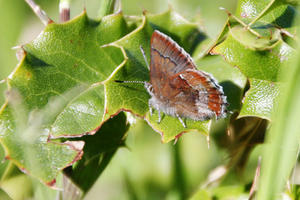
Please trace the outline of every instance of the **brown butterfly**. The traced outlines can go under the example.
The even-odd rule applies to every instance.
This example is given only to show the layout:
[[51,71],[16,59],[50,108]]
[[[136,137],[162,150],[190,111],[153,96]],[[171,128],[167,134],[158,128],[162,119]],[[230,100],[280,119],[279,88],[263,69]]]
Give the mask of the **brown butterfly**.
[[150,114],[152,115],[152,108],[157,109],[159,118],[158,123],[161,121],[161,112],[178,118],[184,127],[186,126],[182,118],[189,118],[198,121],[208,120],[215,117],[217,118],[221,118],[225,117],[227,112],[226,107],[228,104],[222,88],[212,76],[205,72],[197,70],[195,65],[190,55],[183,50],[178,44],[169,37],[157,30],[155,30],[151,38],[151,53],[150,66],[149,68],[145,54],[142,48],[141,49],[146,63],[150,71],[150,82],[134,81],[117,81],[115,82],[138,83],[143,83],[148,92],[151,96],[149,103]]

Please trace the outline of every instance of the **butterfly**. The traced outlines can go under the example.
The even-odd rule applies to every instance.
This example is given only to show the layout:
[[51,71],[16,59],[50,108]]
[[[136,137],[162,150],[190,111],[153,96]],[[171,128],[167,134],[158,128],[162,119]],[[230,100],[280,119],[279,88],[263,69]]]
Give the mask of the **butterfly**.
[[[161,123],[161,112],[174,117],[178,118],[182,125],[186,128],[183,118],[188,118],[197,121],[202,121],[214,118],[222,118],[226,116],[227,110],[226,108],[228,104],[222,88],[213,77],[213,76],[205,72],[196,69],[196,66],[190,55],[173,40],[168,36],[156,29],[151,36],[151,51],[150,66],[149,66],[143,49],[141,48],[145,61],[150,71],[150,82],[142,82],[147,90],[151,97],[148,102],[151,116],[152,114],[152,108],[158,111],[158,123]],[[133,82],[137,83],[138,81],[115,81],[118,82]]]

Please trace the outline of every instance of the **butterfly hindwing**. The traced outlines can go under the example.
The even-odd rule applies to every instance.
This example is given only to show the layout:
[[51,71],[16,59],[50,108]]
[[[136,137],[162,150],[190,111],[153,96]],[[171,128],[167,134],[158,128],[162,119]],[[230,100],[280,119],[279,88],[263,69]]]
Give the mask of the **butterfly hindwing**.
[[[217,84],[215,80],[211,75],[201,71],[195,70],[186,70],[180,74],[180,77],[187,82],[188,85],[199,92],[199,98],[196,102],[197,105],[198,103],[200,108],[203,105],[210,110],[214,112],[217,117],[224,117],[222,116],[226,111],[226,106],[227,104],[226,97],[224,94],[222,87]],[[201,113],[201,109],[199,112]]]

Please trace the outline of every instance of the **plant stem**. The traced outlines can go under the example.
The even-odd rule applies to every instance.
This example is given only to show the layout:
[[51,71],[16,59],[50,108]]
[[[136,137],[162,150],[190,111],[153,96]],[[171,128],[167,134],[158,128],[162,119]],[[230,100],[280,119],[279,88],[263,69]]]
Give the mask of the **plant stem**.
[[65,22],[70,20],[70,4],[71,0],[60,0],[59,6],[60,20],[61,22]]
[[173,167],[174,165],[173,178],[174,188],[177,193],[178,191],[179,197],[179,199],[186,199],[186,185],[184,173],[183,168],[182,161],[180,153],[181,141],[178,141],[173,147]]
[[100,8],[98,12],[98,17],[101,18],[109,14],[112,14],[114,11],[116,6],[117,7],[119,3],[120,5],[120,1],[118,0],[102,0],[100,6]]

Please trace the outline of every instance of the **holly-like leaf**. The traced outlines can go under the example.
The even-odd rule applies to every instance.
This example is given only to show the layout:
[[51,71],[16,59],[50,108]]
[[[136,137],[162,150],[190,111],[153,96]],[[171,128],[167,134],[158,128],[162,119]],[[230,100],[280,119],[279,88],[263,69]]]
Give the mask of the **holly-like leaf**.
[[[300,95],[300,67],[299,46],[298,46],[294,55],[287,64],[283,66],[281,73],[281,77],[285,84],[284,87],[280,87],[280,96],[278,102],[278,107],[271,117],[273,123],[267,135],[267,141],[263,151],[262,160],[261,174],[259,178],[259,186],[257,196],[257,200],[270,199],[275,199],[285,189],[290,192],[292,191],[286,188],[286,183],[293,174],[293,170],[297,164],[299,151],[299,129]],[[300,26],[300,19],[298,18],[295,25]],[[296,36],[300,37],[299,32]]]
[[264,24],[265,25],[270,24],[278,26],[282,28],[286,28],[291,26],[293,21],[289,20],[285,20],[287,19],[291,19],[294,17],[295,11],[292,6],[291,6],[284,0],[239,0],[236,12],[236,15],[240,17],[241,19],[247,23],[253,22],[251,23],[253,23],[259,20],[259,24]]
[[208,134],[210,124],[209,121],[199,122],[195,122],[186,118],[187,128],[184,128],[178,119],[164,114],[161,123],[157,123],[158,116],[156,111],[151,117],[149,113],[148,102],[150,97],[143,85],[144,84],[120,83],[116,83],[115,80],[130,81],[149,81],[149,71],[146,66],[143,56],[140,50],[140,45],[144,48],[149,64],[150,40],[153,30],[159,30],[167,34],[175,40],[189,52],[195,48],[199,42],[199,37],[204,34],[200,32],[195,24],[190,23],[173,11],[171,10],[159,15],[147,15],[141,24],[136,30],[111,45],[123,47],[127,62],[112,75],[110,80],[105,83],[107,94],[107,108],[106,118],[121,110],[127,110],[145,118],[148,122],[157,132],[161,133],[163,142],[167,142],[184,132],[192,130],[198,130],[206,135]]
[[295,36],[297,32],[298,28],[292,25],[293,22],[296,15],[296,11],[294,7],[290,4],[291,2],[284,0],[253,0],[247,1],[243,0],[239,0],[236,13],[239,18],[247,24],[248,28],[256,31],[262,36],[273,38],[273,33],[282,33],[283,37],[288,39],[293,38],[295,41]]
[[[229,30],[226,40],[217,46],[212,51],[212,53],[219,54],[223,56],[227,62],[233,66],[237,66],[241,71],[250,81],[250,89],[247,93],[243,101],[243,105],[240,117],[245,116],[256,116],[268,119],[273,109],[275,100],[278,96],[277,82],[281,64],[286,62],[295,51],[279,37],[277,40],[267,42],[266,38],[256,38],[257,42],[253,42],[254,38],[250,36],[251,32],[245,33],[245,38],[241,37],[242,33],[245,32],[241,26],[237,25]],[[264,99],[264,101],[260,100]]]
[[33,41],[23,46],[26,55],[8,81],[9,88],[10,88],[7,102],[0,111],[0,124],[1,142],[5,149],[7,158],[13,161],[21,169],[51,186],[55,184],[55,178],[58,172],[78,160],[82,155],[83,142],[77,141],[67,141],[63,143],[49,140],[52,138],[81,136],[86,133],[94,133],[103,121],[105,99],[103,83],[120,64],[124,59],[121,50],[116,47],[103,47],[101,46],[118,39],[128,33],[127,25],[121,13],[105,17],[100,21],[93,21],[84,13],[76,18],[64,24],[49,24],[41,34]]
[[271,115],[275,108],[273,107],[277,105],[277,98],[279,95],[279,88],[281,84],[276,82],[272,82],[263,80],[254,79],[250,79],[250,90],[246,92],[245,98],[243,102],[243,106],[240,112],[240,113],[239,117],[250,116],[258,116],[258,117],[270,120],[271,119]]
[[280,67],[280,64],[288,59],[293,50],[291,47],[281,40],[279,40],[271,46],[267,45],[260,45],[265,46],[266,50],[256,49],[246,45],[249,42],[240,41],[244,39],[235,35],[240,33],[240,29],[244,29],[241,27],[230,29],[229,34],[225,41],[213,49],[212,53],[221,54],[225,59],[228,62],[232,65],[238,67],[247,78],[253,78],[263,80],[273,81],[277,81],[278,72]]
[[127,123],[126,117],[124,113],[120,113],[120,114],[113,118],[107,121],[99,130],[95,135],[91,136],[84,136],[79,139],[85,141],[84,154],[83,158],[77,163],[72,167],[66,168],[64,171],[75,183],[78,187],[80,187],[85,194],[91,187],[101,174],[115,153],[118,148],[124,146],[125,134],[129,127]]

